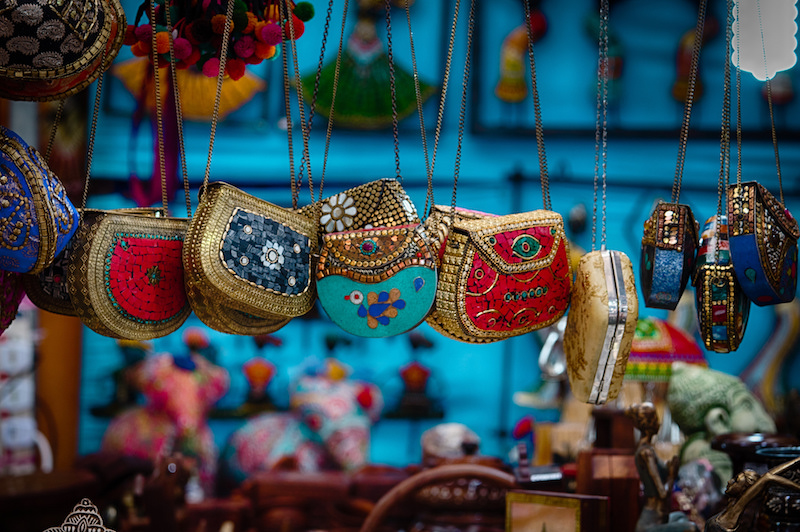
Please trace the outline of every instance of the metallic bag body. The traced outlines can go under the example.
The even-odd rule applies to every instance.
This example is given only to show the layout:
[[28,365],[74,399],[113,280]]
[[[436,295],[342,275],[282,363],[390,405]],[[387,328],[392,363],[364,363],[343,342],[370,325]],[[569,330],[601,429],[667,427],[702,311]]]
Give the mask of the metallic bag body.
[[622,385],[638,318],[638,300],[631,261],[625,254],[617,251],[602,250],[588,253],[582,257],[578,265],[564,337],[564,349],[567,360],[567,372],[573,393],[578,400],[588,403],[601,405],[617,397]]

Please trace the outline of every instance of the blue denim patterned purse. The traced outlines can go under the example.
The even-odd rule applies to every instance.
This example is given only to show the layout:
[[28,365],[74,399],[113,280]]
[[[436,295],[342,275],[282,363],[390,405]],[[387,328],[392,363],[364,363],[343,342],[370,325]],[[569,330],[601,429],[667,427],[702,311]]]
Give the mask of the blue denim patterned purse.
[[21,273],[38,273],[51,264],[56,256],[62,251],[76,231],[79,219],[78,212],[67,196],[65,189],[57,177],[53,174],[36,149],[30,146],[15,133],[0,125],[0,236],[0,269]]

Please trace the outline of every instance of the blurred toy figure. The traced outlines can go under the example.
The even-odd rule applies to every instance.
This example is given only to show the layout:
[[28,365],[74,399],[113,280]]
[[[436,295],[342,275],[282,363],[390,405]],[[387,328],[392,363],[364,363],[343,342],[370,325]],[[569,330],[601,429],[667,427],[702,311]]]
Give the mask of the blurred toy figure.
[[625,410],[625,414],[633,420],[635,427],[642,433],[635,454],[635,462],[643,488],[645,502],[636,525],[636,532],[654,531],[698,531],[697,527],[681,512],[672,512],[672,496],[680,459],[676,455],[666,464],[658,459],[652,441],[661,426],[653,403],[643,403],[629,406]]
[[680,452],[681,464],[706,457],[712,465],[714,473],[719,479],[719,486],[724,486],[733,474],[732,462],[726,453],[711,449],[710,442],[717,435],[735,432],[760,433],[774,433],[776,429],[775,423],[757,399],[740,379],[722,372],[694,365],[674,363],[672,369],[667,399],[674,420],[687,438]]
[[291,411],[283,413],[268,413],[255,416],[230,436],[220,456],[218,490],[225,493],[255,473],[276,470],[295,470],[309,472],[324,470],[342,470],[351,471],[366,464],[369,458],[370,425],[378,419],[383,407],[383,399],[380,390],[372,384],[346,378],[347,374],[337,362],[323,374],[301,376],[291,395]]
[[205,492],[212,490],[217,454],[212,433],[207,423],[207,415],[212,406],[227,392],[229,385],[229,376],[226,370],[211,363],[199,355],[175,356],[163,354],[148,358],[135,369],[134,382],[146,399],[146,404],[126,411],[113,419],[107,429],[102,442],[102,450],[151,459],[155,462],[163,457],[178,453],[196,461],[200,483]]

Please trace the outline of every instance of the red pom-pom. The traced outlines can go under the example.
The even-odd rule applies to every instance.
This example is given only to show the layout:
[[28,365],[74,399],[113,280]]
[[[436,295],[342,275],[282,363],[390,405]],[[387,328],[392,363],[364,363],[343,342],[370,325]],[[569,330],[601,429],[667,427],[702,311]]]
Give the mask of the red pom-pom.
[[210,58],[203,64],[202,69],[203,74],[208,77],[215,78],[219,75],[219,70],[220,62],[218,58]]
[[276,51],[276,46],[272,46],[262,42],[256,41],[255,44],[255,51],[254,55],[261,59],[270,59],[275,55]]
[[272,46],[279,44],[283,38],[281,28],[276,24],[269,23],[263,26],[260,32],[260,40],[266,44]]
[[365,386],[359,391],[356,397],[357,401],[362,407],[365,410],[369,410],[372,406],[374,402],[374,399],[372,391],[369,387]]
[[138,40],[135,33],[136,27],[132,25],[127,25],[125,35],[123,41],[124,45],[131,46],[137,42]]
[[534,41],[538,41],[540,39],[546,34],[547,30],[547,20],[542,11],[533,11],[530,15],[530,26]]
[[305,25],[300,19],[293,15],[292,16],[292,23],[293,29],[289,27],[289,23],[288,22],[284,25],[284,29],[286,37],[289,38],[299,39],[303,34],[305,29]]
[[242,59],[246,59],[254,54],[255,50],[255,42],[253,38],[249,36],[241,36],[234,44],[234,51],[238,57]]
[[193,48],[191,42],[184,37],[179,37],[174,40],[173,44],[174,48],[174,55],[177,60],[183,60],[190,56],[192,52]]
[[210,40],[213,34],[210,21],[204,19],[199,19],[192,22],[186,26],[185,36],[192,44],[196,45],[204,43]]
[[245,62],[240,59],[234,58],[230,58],[226,63],[226,72],[231,79],[235,81],[241,79],[245,74],[246,70],[246,66]]
[[199,61],[201,57],[201,51],[197,48],[192,48],[190,55],[181,62],[185,63],[188,67],[194,65]]
[[245,63],[252,65],[256,65],[262,63],[263,59],[254,53],[250,56],[246,58],[244,58]]
[[150,50],[150,45],[142,41],[138,41],[131,45],[130,49],[134,56],[141,57],[149,56]]
[[134,33],[136,37],[139,41],[150,41],[152,36],[152,30],[151,26],[147,25],[140,25],[134,29]]

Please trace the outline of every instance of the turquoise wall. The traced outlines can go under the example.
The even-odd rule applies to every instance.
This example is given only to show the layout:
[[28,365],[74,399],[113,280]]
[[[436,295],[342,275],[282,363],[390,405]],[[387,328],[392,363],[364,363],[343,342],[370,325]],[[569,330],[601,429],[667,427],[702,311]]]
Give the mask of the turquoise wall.
[[[669,198],[675,168],[682,108],[669,94],[675,75],[675,52],[681,35],[695,27],[695,2],[616,1],[611,18],[611,31],[622,43],[625,62],[617,100],[609,116],[606,218],[607,247],[625,252],[637,264],[643,223],[656,201]],[[512,392],[533,389],[540,381],[537,361],[540,342],[533,334],[490,345],[476,346],[449,341],[422,324],[419,329],[435,347],[413,353],[407,336],[376,340],[355,338],[332,353],[362,376],[382,386],[389,402],[398,395],[397,369],[416,356],[434,371],[434,391],[442,396],[447,420],[469,424],[483,439],[483,452],[503,456],[513,444],[508,434],[515,421],[530,413],[538,420],[557,420],[557,410],[535,411],[512,404]],[[523,19],[517,0],[496,0],[479,6],[474,67],[462,149],[457,205],[501,214],[541,208],[535,140],[532,134],[532,104],[503,104],[492,95],[499,72],[499,48],[505,35]],[[595,162],[595,103],[596,38],[585,29],[594,9],[593,2],[544,0],[542,8],[548,21],[548,32],[535,46],[553,209],[565,215],[576,205],[585,204],[591,216]],[[219,125],[211,169],[211,180],[226,180],[275,203],[290,205],[286,132],[277,125],[283,116],[279,60],[253,69],[268,82],[265,91]],[[699,222],[716,213],[724,38],[717,32],[704,49],[700,69],[705,94],[695,107],[686,159],[682,201],[690,204]],[[130,151],[132,97],[112,78],[108,78],[95,150],[93,178],[125,182],[132,167],[142,176],[149,176],[151,161],[150,129],[142,126]],[[393,139],[390,131],[333,131],[325,178],[326,195],[377,178],[394,176]],[[112,391],[108,375],[123,362],[113,341],[85,331],[80,451],[96,451],[107,420],[90,415],[88,407],[107,402]],[[777,192],[774,153],[769,138],[767,109],[757,82],[746,72],[742,79],[743,179],[755,179]],[[326,355],[325,336],[331,334],[345,335],[324,316],[317,320],[295,320],[275,334],[284,344],[262,351],[280,370],[272,391],[285,403],[287,384],[303,363]],[[420,76],[430,83],[441,83],[452,2],[414,2],[411,12]],[[450,202],[458,125],[458,110],[465,53],[462,36],[456,48],[434,176],[436,202]],[[377,462],[400,465],[420,460],[418,435],[435,421],[383,420],[375,425],[372,458]],[[777,108],[784,191],[789,209],[800,213],[800,160],[799,100]],[[709,366],[738,375],[767,341],[775,326],[775,309],[753,307],[745,341],[736,353],[707,355]],[[399,144],[404,185],[420,211],[425,203],[425,166],[418,122],[412,117],[401,122]],[[220,406],[236,406],[244,399],[245,383],[237,368],[257,352],[252,339],[209,333],[223,363],[231,371],[232,387]],[[195,202],[207,159],[209,123],[197,122],[186,126],[187,157]],[[297,48],[302,73],[313,72],[317,64],[325,6],[315,1],[318,13]],[[403,10],[393,10],[394,55],[399,66],[410,71],[408,31]],[[312,175],[318,182],[323,160],[325,122],[316,118],[310,140]],[[93,207],[117,207],[129,202],[119,194],[91,197]],[[428,145],[432,146],[436,114],[435,97],[425,104]],[[154,343],[157,350],[182,351],[180,331]],[[800,365],[794,352],[784,371],[790,385],[800,385]],[[211,423],[219,442],[241,422],[216,420]],[[570,235],[583,249],[592,249],[590,231]],[[326,59],[334,57],[337,34],[332,31]],[[639,314],[666,317],[666,312],[642,307]],[[722,20],[721,2],[711,2],[711,14]],[[299,130],[294,133],[294,154],[303,151]],[[175,213],[183,216],[182,198],[175,198]],[[510,180],[515,172],[525,177],[520,184]],[[788,73],[793,83],[799,82],[796,68]],[[302,190],[301,203],[308,202],[307,189]],[[334,14],[343,4],[336,0]]]

